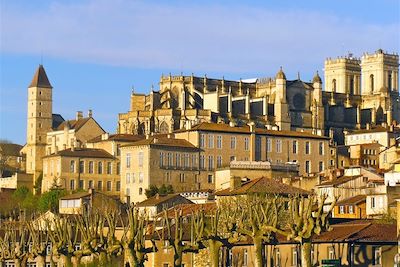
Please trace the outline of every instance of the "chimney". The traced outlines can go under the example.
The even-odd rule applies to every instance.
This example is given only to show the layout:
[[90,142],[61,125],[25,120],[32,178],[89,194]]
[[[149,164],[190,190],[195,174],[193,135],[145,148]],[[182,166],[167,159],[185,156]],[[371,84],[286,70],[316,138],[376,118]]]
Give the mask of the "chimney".
[[93,114],[92,110],[90,108],[88,111],[88,117],[91,118]]
[[103,133],[101,136],[101,140],[108,140],[109,138],[109,133]]
[[242,184],[241,181],[241,177],[235,176],[231,176],[230,179],[230,191],[240,188]]
[[76,120],[82,119],[83,117],[83,112],[81,111],[77,111],[76,114]]

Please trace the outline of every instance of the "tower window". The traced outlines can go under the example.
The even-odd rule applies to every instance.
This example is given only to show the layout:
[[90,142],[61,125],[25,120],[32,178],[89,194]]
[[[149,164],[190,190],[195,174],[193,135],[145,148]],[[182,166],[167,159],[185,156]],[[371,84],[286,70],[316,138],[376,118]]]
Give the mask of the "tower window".
[[372,73],[370,76],[370,88],[372,92],[374,89],[374,76]]
[[42,91],[39,91],[39,94],[42,95]]
[[392,75],[390,72],[388,75],[388,89],[391,90],[392,88]]
[[353,76],[350,80],[350,90],[349,94],[352,95],[354,94],[354,79]]
[[332,91],[334,91],[335,93],[336,89],[336,79],[333,79],[332,82]]

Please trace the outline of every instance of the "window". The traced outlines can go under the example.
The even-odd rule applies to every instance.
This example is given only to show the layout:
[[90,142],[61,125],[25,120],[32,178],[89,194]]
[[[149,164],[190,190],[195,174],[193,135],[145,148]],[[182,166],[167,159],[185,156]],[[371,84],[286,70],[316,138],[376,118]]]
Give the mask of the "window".
[[130,179],[130,173],[126,173],[126,184],[130,184],[131,180]]
[[382,264],[381,257],[382,257],[381,252],[381,247],[373,247],[373,265],[380,265]]
[[267,146],[266,144],[267,148],[266,150],[268,151],[266,152],[271,152],[272,150],[271,151],[272,148],[271,143],[271,139],[268,139],[267,137],[267,143],[266,141]]
[[141,188],[139,188],[139,195],[142,195],[143,193],[143,189]]
[[324,143],[323,142],[319,142],[319,155],[324,155]]
[[183,164],[184,162],[184,167],[187,168],[189,168],[189,155],[190,154],[186,153],[184,155],[184,160]]
[[139,172],[139,183],[142,183],[144,178],[144,174],[141,172]]
[[212,149],[213,147],[214,149],[214,136],[210,134],[209,136],[208,134],[208,148]]
[[111,181],[107,181],[107,191],[111,191],[112,189],[112,182]]
[[210,174],[208,176],[208,183],[213,183],[213,176],[214,175]]
[[305,154],[308,154],[306,155],[310,154],[310,143],[311,142],[307,141],[305,143]]
[[209,170],[213,170],[214,168],[214,159],[212,155],[209,155],[208,158],[208,168]]
[[345,207],[342,205],[340,205],[339,208],[339,214],[344,214],[345,212]]
[[164,153],[162,152],[160,152],[159,166],[160,168],[164,167]]
[[166,183],[170,183],[171,179],[171,173],[170,172],[166,172],[165,175],[165,181]]
[[89,173],[92,174],[94,173],[94,165],[93,161],[89,161]]
[[293,147],[292,152],[293,154],[297,154],[298,152],[298,141],[294,140],[296,141],[293,141]]
[[79,180],[79,189],[84,189],[84,180]]
[[370,76],[370,91],[374,91],[374,76],[372,73]]
[[126,156],[126,168],[130,168],[131,164],[131,153],[127,153]]
[[328,259],[335,259],[335,253],[334,248],[335,247],[331,246],[329,247],[328,248]]
[[98,174],[102,174],[103,172],[103,163],[102,162],[98,162]]
[[375,198],[376,197],[371,197],[371,208],[375,208],[376,207]]
[[93,189],[93,180],[89,180],[88,187],[89,189]]
[[241,265],[245,267],[248,266],[248,253],[247,249],[244,249],[243,252],[243,265]]
[[324,164],[321,160],[319,163],[319,172],[322,172],[324,169]]
[[306,161],[305,164],[305,171],[306,173],[310,173],[311,171],[311,165],[310,161]]
[[107,164],[107,174],[110,174],[108,175],[112,174],[112,164],[113,163],[109,162]]
[[117,144],[117,156],[120,156],[121,155],[121,151],[120,146],[121,145]]
[[237,160],[236,159],[236,157],[234,156],[230,156],[230,162],[233,161]]
[[336,79],[333,79],[332,82],[332,91],[335,92],[336,90]]
[[75,180],[70,180],[70,190],[75,190]]
[[79,164],[79,173],[84,173],[84,161],[80,161]]
[[181,155],[178,153],[176,153],[175,156],[175,160],[176,166],[177,168],[181,167]]
[[205,146],[205,135],[204,134],[200,134],[200,148],[204,148]]
[[138,163],[139,167],[143,167],[143,158],[144,156],[142,151],[141,150],[138,154]]
[[244,139],[244,149],[245,151],[249,151],[249,139],[250,138],[246,137]]
[[230,139],[230,145],[231,149],[236,149],[236,137],[232,136]]
[[200,169],[205,169],[205,156],[204,155],[200,155]]
[[102,191],[102,181],[98,181],[97,185],[97,189],[100,191]]
[[168,152],[167,155],[167,161],[168,167],[173,167],[173,157],[171,152]]
[[75,173],[75,161],[73,160],[71,160],[70,165],[70,173]]
[[135,183],[135,173],[131,173],[131,183]]
[[282,140],[276,140],[276,151],[277,153],[281,153],[282,151]]
[[219,135],[217,137],[217,147],[218,149],[222,149],[222,137],[223,136]]
[[298,257],[297,248],[295,247],[293,248],[292,249],[292,266],[298,266]]
[[354,213],[353,206],[354,205],[349,205],[348,207],[348,211],[350,211],[347,213],[352,214]]
[[121,168],[119,161],[117,164],[117,170],[116,168],[117,174],[118,176],[120,173],[120,166]]
[[180,173],[179,177],[180,183],[185,183],[185,174],[184,173]]
[[222,156],[218,155],[220,156],[217,156],[217,166],[218,168],[222,167]]
[[118,181],[116,183],[116,191],[119,192],[121,188],[121,183],[122,182]]
[[281,265],[281,256],[279,248],[275,248],[274,251],[274,266],[276,267],[280,267]]
[[195,168],[197,165],[197,156],[194,154],[192,154],[192,168]]

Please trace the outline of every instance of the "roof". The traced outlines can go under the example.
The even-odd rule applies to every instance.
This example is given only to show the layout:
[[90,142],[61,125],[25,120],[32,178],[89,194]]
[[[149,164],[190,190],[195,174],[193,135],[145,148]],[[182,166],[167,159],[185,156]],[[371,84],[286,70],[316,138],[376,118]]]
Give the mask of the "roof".
[[316,186],[334,186],[342,184],[358,178],[362,177],[362,175],[356,175],[354,176],[342,176],[338,178],[324,182]]
[[300,188],[294,187],[275,180],[271,178],[264,177],[260,177],[249,181],[243,184],[237,189],[232,190],[229,188],[216,192],[216,196],[220,196],[241,195],[255,193],[275,194],[284,195],[294,195],[298,194],[305,195],[309,195],[311,192],[304,190]]
[[[246,125],[247,126],[237,126],[233,127],[228,124],[222,123],[215,123],[203,122],[198,124],[187,130],[185,129],[175,131],[175,132],[196,131],[212,131],[216,132],[237,133],[250,134],[250,126]],[[277,136],[307,138],[325,139],[329,140],[329,137],[317,135],[305,132],[290,131],[276,130],[271,130],[259,128],[255,128],[255,134],[261,134]]]
[[155,146],[159,146],[178,147],[182,147],[196,149],[198,148],[188,141],[184,139],[180,139],[164,137],[154,136],[149,136],[151,137],[134,142],[128,145],[124,145],[121,147],[132,146],[148,145]]
[[65,121],[63,117],[59,114],[52,114],[52,129],[56,129],[60,126],[59,125]]
[[366,201],[366,195],[358,195],[356,196],[350,197],[337,202],[336,204],[337,206],[342,205],[356,205],[358,204]]
[[52,88],[44,68],[43,65],[40,64],[37,69],[30,84],[28,88],[33,87],[39,87],[48,88]]
[[[390,129],[382,126],[378,126],[371,129],[362,129],[353,131],[348,133],[347,135],[352,135],[357,134],[368,133],[385,132],[391,132]],[[394,132],[398,132],[400,131],[396,128],[394,128]]]
[[397,243],[397,228],[396,224],[379,223],[375,221],[369,220],[356,220],[348,222],[332,225],[332,231],[324,232],[317,236],[313,237],[313,242],[384,242]]
[[70,147],[69,149],[58,151],[59,152],[44,157],[44,158],[49,157],[57,156],[70,157],[94,158],[108,158],[112,159],[114,158],[111,154],[106,151],[102,149],[86,148],[75,148],[72,151]]
[[186,200],[188,201],[190,201],[180,195],[181,194],[174,194],[162,195],[158,195],[158,194],[145,200],[141,202],[136,204],[137,207],[141,207],[156,206],[160,204],[175,198],[181,198]]
[[77,193],[71,194],[64,196],[60,198],[61,200],[78,199],[90,196],[92,194],[88,192],[79,192]]
[[102,138],[103,135],[100,135],[88,141],[90,143],[94,143],[103,141],[107,141],[111,140],[114,141],[129,142],[133,142],[141,140],[145,138],[146,137],[142,135],[124,134],[112,134],[108,136],[108,139],[104,140]]
[[64,121],[54,130],[64,130],[64,128],[68,123],[69,128],[71,129],[75,129],[76,131],[80,129],[87,121],[91,119],[91,117],[86,117],[88,118],[83,118],[76,120],[70,120]]
[[23,147],[22,145],[9,143],[0,143],[0,150],[3,155],[12,156],[20,156],[20,151]]
[[[199,211],[204,211],[205,213],[209,213],[215,210],[217,206],[215,202],[209,202],[211,203],[197,204],[180,204],[173,207],[167,210],[167,215],[169,218],[173,218],[175,214],[175,211],[180,211],[183,217],[184,216],[188,216],[193,214]],[[164,216],[162,212],[159,216]]]

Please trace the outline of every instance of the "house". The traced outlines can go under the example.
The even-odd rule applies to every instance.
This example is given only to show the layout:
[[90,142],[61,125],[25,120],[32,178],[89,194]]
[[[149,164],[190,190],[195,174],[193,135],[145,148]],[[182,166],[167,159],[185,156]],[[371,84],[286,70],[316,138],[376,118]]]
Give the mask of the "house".
[[20,144],[5,143],[1,142],[0,145],[0,178],[3,177],[8,177],[12,175],[16,172],[23,172],[25,169],[25,158],[20,152],[23,147],[24,146],[18,145]]
[[348,198],[342,200],[337,202],[334,207],[334,209],[332,213],[332,217],[335,218],[358,219],[363,219],[367,218],[366,209],[366,195],[356,195],[356,196]]
[[162,195],[156,194],[156,195],[149,198],[141,202],[136,204],[136,208],[137,206],[141,212],[147,212],[150,217],[150,218],[154,218],[156,215],[177,205],[182,204],[193,204],[193,202],[185,198],[179,194],[174,194]]

